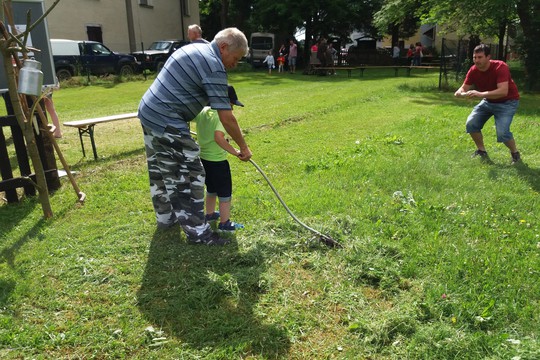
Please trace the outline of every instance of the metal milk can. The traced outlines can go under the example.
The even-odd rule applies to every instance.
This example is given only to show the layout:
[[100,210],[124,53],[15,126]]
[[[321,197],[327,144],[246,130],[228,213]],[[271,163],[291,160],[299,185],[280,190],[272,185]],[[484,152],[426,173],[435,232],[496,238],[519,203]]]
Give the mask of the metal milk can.
[[41,63],[35,60],[27,59],[23,62],[23,66],[19,72],[18,93],[29,95],[33,95],[38,96],[41,94],[43,82],[43,74],[41,70]]

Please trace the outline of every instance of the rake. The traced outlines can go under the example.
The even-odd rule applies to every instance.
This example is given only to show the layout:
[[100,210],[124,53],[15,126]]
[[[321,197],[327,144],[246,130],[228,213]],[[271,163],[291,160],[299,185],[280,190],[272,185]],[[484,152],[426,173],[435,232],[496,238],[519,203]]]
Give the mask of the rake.
[[320,241],[326,245],[333,248],[342,248],[342,245],[337,241],[331,237],[320,232],[312,228],[304,223],[300,220],[298,218],[289,208],[283,200],[267,176],[264,172],[254,161],[250,159],[249,162],[256,168],[266,181],[280,202],[291,217],[299,224],[306,229],[318,236]]

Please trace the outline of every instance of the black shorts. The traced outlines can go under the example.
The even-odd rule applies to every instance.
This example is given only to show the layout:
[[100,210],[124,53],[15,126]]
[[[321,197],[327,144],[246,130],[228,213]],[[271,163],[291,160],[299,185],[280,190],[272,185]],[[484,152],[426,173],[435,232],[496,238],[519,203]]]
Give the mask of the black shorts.
[[231,175],[230,166],[227,160],[215,162],[216,161],[209,161],[201,159],[203,165],[206,173],[206,178],[205,182],[208,193],[215,194],[221,198],[227,198],[231,197],[232,193],[232,182]]

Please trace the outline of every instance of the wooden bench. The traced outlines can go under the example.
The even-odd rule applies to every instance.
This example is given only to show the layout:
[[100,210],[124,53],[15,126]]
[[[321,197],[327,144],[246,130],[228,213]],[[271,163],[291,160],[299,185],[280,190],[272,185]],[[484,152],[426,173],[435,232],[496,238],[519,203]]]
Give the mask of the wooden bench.
[[366,69],[394,69],[396,78],[398,74],[399,69],[406,69],[407,71],[407,76],[410,76],[412,69],[425,69],[426,71],[429,69],[439,69],[439,66],[423,66],[393,65],[382,66],[364,65],[366,66],[362,66],[356,67],[361,70],[361,76],[363,76],[365,68]]
[[412,69],[425,69],[426,71],[429,69],[439,69],[439,66],[425,66],[423,65],[419,66],[397,65],[387,65],[383,66],[373,65],[362,65],[358,66],[339,66],[331,67],[313,66],[313,73],[317,73],[317,71],[333,71],[346,70],[349,78],[352,76],[352,71],[357,69],[361,71],[362,78],[366,69],[394,69],[396,78],[397,78],[399,69],[407,69],[407,75],[410,76]]
[[85,151],[83,139],[83,136],[89,136],[91,143],[94,157],[97,161],[98,157],[96,147],[94,139],[94,126],[97,124],[121,120],[137,118],[138,113],[134,112],[135,113],[129,113],[88,119],[66,122],[62,125],[66,126],[78,128],[79,136],[83,154],[85,157]]
[[358,69],[358,67],[353,67],[337,66],[331,67],[313,66],[315,67],[313,69],[316,74],[319,71],[331,71],[346,70],[350,79],[352,71],[353,70]]

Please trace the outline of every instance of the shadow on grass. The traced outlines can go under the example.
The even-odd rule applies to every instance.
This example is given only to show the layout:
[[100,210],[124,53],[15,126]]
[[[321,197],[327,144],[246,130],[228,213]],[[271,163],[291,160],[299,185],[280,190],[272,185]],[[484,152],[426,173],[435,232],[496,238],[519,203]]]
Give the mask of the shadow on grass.
[[[461,107],[466,107],[471,109],[479,103],[481,99],[466,99],[455,97],[454,94],[455,89],[446,89],[440,90],[436,87],[432,85],[417,85],[401,84],[396,87],[401,91],[413,93],[421,93],[425,95],[423,99],[413,99],[412,101],[419,104],[431,105],[450,104]],[[521,96],[519,107],[516,114],[518,116],[539,116],[540,112],[537,105],[538,96],[526,94]]]
[[[540,192],[540,169],[536,169],[530,168],[525,162],[521,162],[512,166],[515,168],[518,175],[529,183],[532,189],[537,192]],[[495,171],[503,168],[507,168],[508,166],[499,165],[494,167],[490,172],[490,176],[494,178],[498,177],[498,175]]]
[[[41,231],[48,226],[48,222],[63,219],[70,208],[61,209],[55,212],[53,207],[54,217],[49,220],[40,217],[26,232],[22,234],[16,240],[10,235],[11,242],[7,243],[0,243],[0,264],[5,263],[12,268],[16,267],[15,263],[15,258],[18,251],[28,242],[34,240],[41,240]],[[0,207],[0,214],[2,234],[11,232],[13,228],[17,227],[26,216],[34,211],[36,206],[41,206],[37,196],[16,204],[8,204]],[[53,192],[50,197],[54,196]]]
[[[38,238],[42,228],[45,226],[46,220],[41,218],[24,234],[20,236],[17,240],[8,244],[2,243],[2,247],[0,250],[0,264],[5,263],[12,269],[16,269],[16,255],[21,248],[30,240]],[[19,221],[10,221],[9,224],[5,224],[4,212],[10,212],[10,219],[23,219],[13,215],[13,209],[16,209],[15,212],[24,218],[27,214],[32,211],[34,206],[29,204],[25,204],[18,207],[19,203],[0,207],[0,218],[2,218],[2,223],[3,231],[10,232],[12,228],[18,225]],[[16,282],[12,280],[0,279],[0,307],[6,306],[11,293],[15,288]]]
[[[28,241],[37,237],[41,230],[44,226],[45,220],[42,218],[36,222],[26,233],[21,236],[14,242],[8,246],[1,249],[0,256],[0,263],[7,263],[11,268],[15,268],[15,255],[22,246]],[[16,226],[16,224],[12,224],[12,227]]]
[[194,348],[205,351],[210,347],[215,354],[220,354],[224,358],[254,355],[258,355],[264,358],[281,358],[287,354],[290,346],[286,331],[278,326],[270,324],[263,324],[253,310],[260,296],[265,290],[265,281],[261,279],[261,274],[266,270],[263,249],[255,247],[246,252],[240,253],[235,242],[224,247],[212,247],[188,245],[179,241],[178,229],[166,231],[156,230],[151,243],[148,260],[138,295],[138,306],[146,318],[157,328],[161,329],[166,337],[173,336]]

